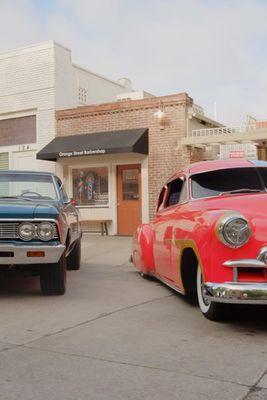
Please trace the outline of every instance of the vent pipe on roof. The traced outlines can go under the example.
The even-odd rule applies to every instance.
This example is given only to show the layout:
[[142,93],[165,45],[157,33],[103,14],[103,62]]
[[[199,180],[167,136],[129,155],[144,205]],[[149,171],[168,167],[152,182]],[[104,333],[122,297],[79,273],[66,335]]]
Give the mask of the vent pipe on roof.
[[120,77],[117,81],[118,83],[126,88],[130,91],[132,90],[132,83],[130,79],[123,77],[121,79]]

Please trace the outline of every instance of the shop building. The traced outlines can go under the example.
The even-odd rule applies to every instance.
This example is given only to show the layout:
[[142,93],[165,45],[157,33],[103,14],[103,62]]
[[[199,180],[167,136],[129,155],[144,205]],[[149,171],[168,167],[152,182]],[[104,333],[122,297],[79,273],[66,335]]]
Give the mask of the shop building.
[[89,223],[95,221],[107,221],[110,234],[130,235],[140,222],[147,223],[154,214],[158,195],[166,179],[176,170],[191,162],[202,160],[205,156],[203,148],[199,147],[192,148],[182,144],[182,139],[186,137],[191,130],[203,127],[218,127],[222,125],[205,116],[202,109],[194,105],[193,99],[185,93],[160,97],[144,96],[140,99],[131,100],[134,96],[114,102],[62,110],[56,113],[57,130],[56,137],[36,155],[38,159],[56,163],[56,171],[64,180],[65,186],[70,196],[77,200],[80,210],[82,220]]
[[54,138],[56,133],[55,110],[116,100],[117,96],[131,92],[131,84],[129,79],[123,78],[116,82],[86,69],[73,63],[70,50],[54,41],[50,41],[14,50],[0,54],[0,168],[12,169],[53,170],[54,165],[45,161],[38,161],[35,154]]

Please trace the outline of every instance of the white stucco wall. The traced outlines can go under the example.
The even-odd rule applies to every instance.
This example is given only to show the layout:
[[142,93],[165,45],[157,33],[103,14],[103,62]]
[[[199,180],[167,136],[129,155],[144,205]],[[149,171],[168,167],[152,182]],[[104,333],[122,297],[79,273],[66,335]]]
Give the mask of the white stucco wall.
[[77,91],[79,87],[83,88],[87,90],[87,99],[86,104],[93,104],[116,101],[117,94],[129,92],[129,89],[118,83],[86,69],[75,64],[74,63],[73,68],[75,72],[77,84]]
[[[36,115],[37,133],[37,142],[35,146],[31,144],[31,149],[37,150],[54,138],[55,132],[54,112],[55,106],[55,71],[53,42],[47,42],[39,45],[23,48],[6,53],[0,55],[0,119],[14,118],[29,115]],[[50,164],[45,162],[35,161],[35,157],[33,157],[33,168],[53,170],[55,168]],[[17,168],[12,156],[13,152],[24,151],[23,148],[15,145],[8,148],[10,155],[10,167]],[[7,148],[0,146],[0,152],[5,152]]]
[[[55,171],[55,163],[43,161],[38,161],[34,158],[36,153],[53,139],[56,133],[55,110],[75,107],[79,105],[78,95],[79,87],[85,87],[88,93],[86,104],[103,102],[116,100],[116,95],[130,90],[119,84],[73,64],[70,50],[52,41],[14,50],[0,55],[0,119],[14,118],[29,115],[36,115],[37,142],[25,148],[16,145],[12,146],[0,146],[0,153],[9,151],[10,168],[21,168],[21,158],[27,157],[27,169],[32,158],[32,169]],[[23,155],[19,156],[18,152],[28,151]]]
[[72,64],[71,55],[71,51],[64,47],[55,43],[54,47],[54,51],[55,59],[54,57],[55,69],[55,109],[63,109],[75,107],[78,105],[77,95],[77,82],[74,69]]

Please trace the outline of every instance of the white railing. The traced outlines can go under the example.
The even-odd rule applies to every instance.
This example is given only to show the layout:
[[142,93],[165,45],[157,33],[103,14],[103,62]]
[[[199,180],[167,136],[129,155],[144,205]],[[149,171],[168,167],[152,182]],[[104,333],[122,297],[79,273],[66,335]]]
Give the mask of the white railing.
[[192,112],[197,114],[204,115],[204,111],[203,107],[200,106],[196,104],[193,104],[192,107]]
[[191,130],[193,131],[189,132],[189,137],[211,137],[223,135],[227,135],[231,136],[231,135],[243,133],[245,134],[252,131],[264,129],[267,129],[267,120],[263,120],[261,121],[257,121],[253,123],[241,126],[235,127],[228,127],[210,128]]

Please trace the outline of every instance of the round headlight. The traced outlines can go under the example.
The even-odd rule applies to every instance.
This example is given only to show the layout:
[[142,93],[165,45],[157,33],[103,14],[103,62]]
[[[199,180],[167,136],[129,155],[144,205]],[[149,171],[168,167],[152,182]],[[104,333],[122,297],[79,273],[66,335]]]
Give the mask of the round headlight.
[[25,223],[21,223],[18,228],[18,233],[21,239],[27,241],[31,240],[34,238],[35,234],[35,227],[32,223],[26,222]]
[[39,224],[37,232],[40,239],[44,241],[47,241],[52,239],[54,235],[54,225],[49,222],[43,222]]
[[240,247],[249,241],[250,233],[250,229],[247,221],[244,217],[240,216],[230,216],[223,219],[219,227],[219,236],[221,241],[225,244],[231,247],[236,248]]

